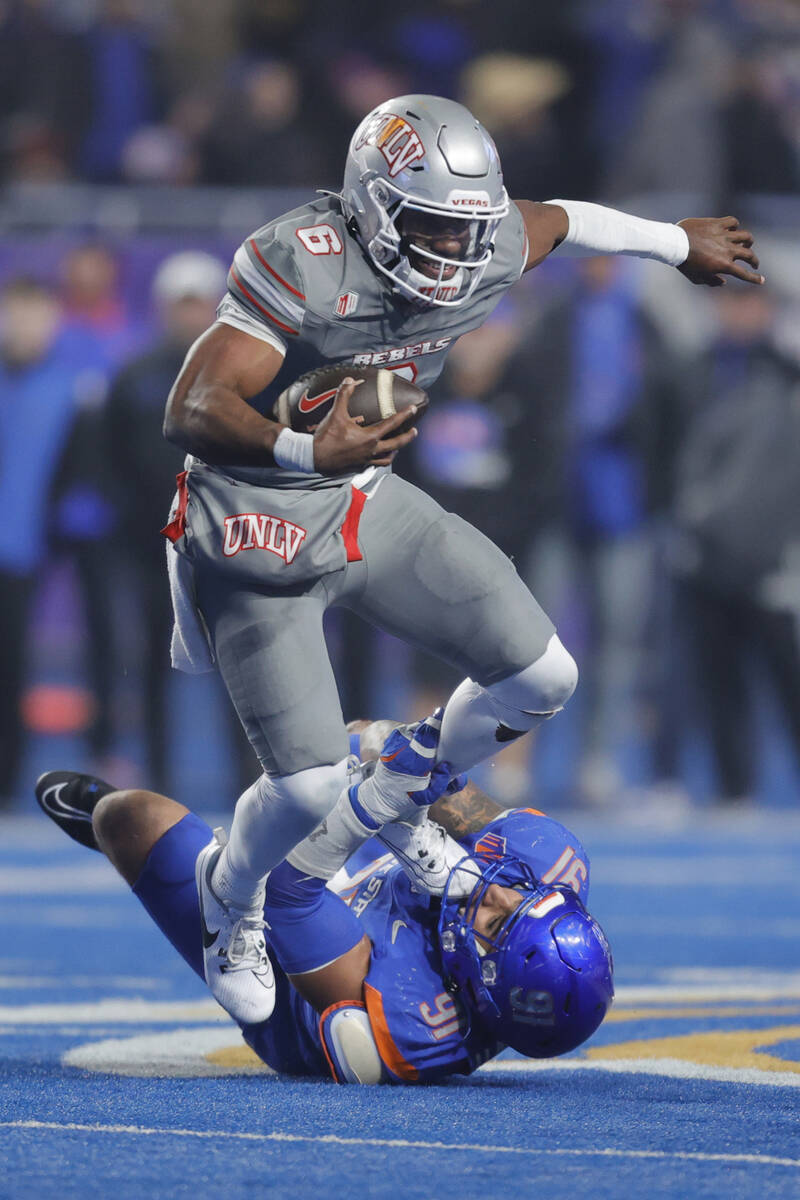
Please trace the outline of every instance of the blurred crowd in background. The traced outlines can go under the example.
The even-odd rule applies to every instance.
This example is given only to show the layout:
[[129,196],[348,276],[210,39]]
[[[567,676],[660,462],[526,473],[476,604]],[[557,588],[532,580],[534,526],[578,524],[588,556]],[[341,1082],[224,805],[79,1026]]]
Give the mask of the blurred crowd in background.
[[360,117],[388,96],[424,90],[460,97],[494,133],[506,172],[521,194],[621,194],[662,189],[706,192],[793,191],[800,180],[800,12],[793,0],[572,0],[554,5],[541,0],[409,0],[401,6],[380,6],[360,0],[214,0],[4,0],[0,5],[0,90],[2,173],[5,180],[290,185],[336,187],[341,175],[341,150]]
[[[251,227],[231,221],[230,197],[246,196],[265,220],[319,187],[338,187],[349,136],[362,115],[389,96],[420,89],[460,98],[485,122],[497,141],[511,195],[597,199],[662,219],[734,210],[758,235],[767,288],[694,289],[674,271],[635,260],[549,260],[510,293],[487,324],[455,345],[418,439],[394,468],[475,524],[509,553],[580,664],[582,682],[566,713],[485,770],[486,787],[506,801],[680,806],[698,799],[732,811],[757,798],[792,804],[800,775],[800,294],[796,243],[800,173],[800,9],[790,0],[598,0],[409,3],[382,11],[354,0],[214,0],[0,0],[0,325],[0,803],[22,802],[34,770],[64,763],[105,772],[119,783],[145,782],[196,805],[228,807],[259,769],[219,686],[172,677],[168,655],[170,617],[161,528],[184,456],[160,435],[165,398],[189,345],[212,322],[232,251]],[[345,716],[420,716],[457,682],[447,671],[343,614],[331,614],[329,632]],[[101,186],[133,204],[127,227],[104,228],[92,203]],[[220,200],[207,201],[188,238],[179,221],[201,185]],[[157,230],[134,206],[156,187]],[[42,195],[56,196],[48,222],[40,217]],[[69,233],[57,222],[60,205],[70,209]]]

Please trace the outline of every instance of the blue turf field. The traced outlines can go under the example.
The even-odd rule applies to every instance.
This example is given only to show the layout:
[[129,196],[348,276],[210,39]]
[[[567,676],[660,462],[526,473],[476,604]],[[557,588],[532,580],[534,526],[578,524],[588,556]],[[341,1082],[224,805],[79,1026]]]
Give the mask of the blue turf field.
[[2,1197],[291,1196],[454,1198],[583,1194],[588,1197],[796,1197],[800,1190],[800,819],[774,809],[731,825],[691,815],[684,826],[658,832],[577,816],[570,822],[593,856],[592,908],[609,933],[617,963],[618,1000],[610,1018],[582,1053],[531,1069],[511,1058],[443,1088],[360,1089],[283,1081],[257,1070],[231,1027],[104,861],[72,843],[41,817],[9,818],[0,825],[0,907],[5,935],[0,957],[0,1136]]

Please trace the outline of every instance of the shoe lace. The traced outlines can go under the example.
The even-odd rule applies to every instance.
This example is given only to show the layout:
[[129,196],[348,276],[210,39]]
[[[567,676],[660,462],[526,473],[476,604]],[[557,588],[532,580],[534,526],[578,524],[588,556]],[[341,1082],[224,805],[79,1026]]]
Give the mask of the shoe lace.
[[229,967],[233,970],[251,969],[265,965],[267,960],[266,946],[263,933],[264,925],[263,919],[252,916],[244,916],[235,922],[232,928],[227,955]]
[[460,863],[460,867],[455,873],[450,882],[450,892],[453,897],[469,895],[474,886],[476,875],[480,874],[480,869],[472,859],[464,858],[463,848],[450,839],[445,830],[434,821],[427,819],[414,828],[409,848],[416,845],[416,851],[419,864],[428,875],[449,876],[451,870]]

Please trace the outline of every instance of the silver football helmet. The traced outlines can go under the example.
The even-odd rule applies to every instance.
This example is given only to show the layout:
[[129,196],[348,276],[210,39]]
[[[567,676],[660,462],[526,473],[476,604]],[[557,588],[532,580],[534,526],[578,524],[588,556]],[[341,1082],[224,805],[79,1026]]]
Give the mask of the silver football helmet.
[[409,95],[384,102],[364,119],[355,132],[347,156],[342,197],[346,219],[352,222],[373,265],[404,296],[436,306],[453,307],[463,304],[475,290],[492,256],[496,231],[509,206],[497,152],[491,137],[466,108],[456,102],[435,96]]

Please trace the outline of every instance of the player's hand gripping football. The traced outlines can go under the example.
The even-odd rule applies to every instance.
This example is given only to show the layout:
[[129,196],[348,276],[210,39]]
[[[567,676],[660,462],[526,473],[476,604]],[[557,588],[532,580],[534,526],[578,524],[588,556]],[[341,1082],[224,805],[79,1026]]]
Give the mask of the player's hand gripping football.
[[[729,275],[753,284],[761,284],[765,282],[764,276],[758,273],[759,261],[753,249],[753,235],[748,231],[740,228],[737,218],[730,216],[722,218],[690,218],[677,222],[688,234],[690,250],[686,261],[677,269],[693,283],[715,287],[722,286],[725,282],[724,275]],[[751,270],[739,263],[748,263]]]
[[321,474],[331,474],[374,465],[389,465],[396,453],[416,437],[417,431],[415,426],[401,433],[395,432],[416,412],[414,408],[397,413],[365,428],[361,419],[350,416],[348,405],[354,390],[363,381],[346,378],[338,388],[331,410],[320,423],[314,434],[314,467]]
[[375,786],[379,791],[395,795],[404,791],[415,805],[420,807],[432,805],[446,790],[452,775],[452,770],[448,762],[434,763],[439,741],[443,709],[438,707],[429,718],[416,724],[404,726],[394,730],[387,739],[378,758],[373,778]]

